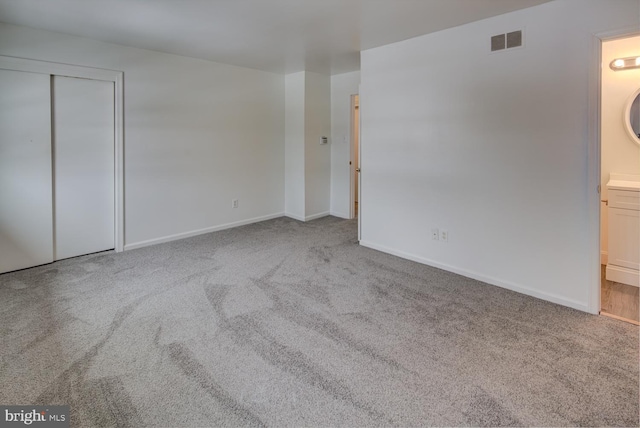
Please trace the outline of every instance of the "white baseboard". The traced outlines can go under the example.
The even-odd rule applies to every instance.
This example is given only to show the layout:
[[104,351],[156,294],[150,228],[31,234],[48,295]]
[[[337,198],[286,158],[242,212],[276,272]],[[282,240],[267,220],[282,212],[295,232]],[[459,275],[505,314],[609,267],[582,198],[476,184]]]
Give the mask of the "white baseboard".
[[330,215],[330,212],[326,211],[328,212],[324,212],[308,216],[306,216],[304,221],[309,221],[324,217]]
[[284,213],[277,213],[269,215],[253,218],[211,227],[191,231],[152,239],[130,244],[126,244],[123,249],[126,251],[162,243],[173,241],[199,235],[218,231],[268,220],[284,216]]
[[329,215],[345,219],[350,219],[349,215],[347,214],[342,213],[333,211],[331,211],[330,210]]
[[606,279],[614,282],[640,287],[640,272],[636,270],[614,265],[608,264],[606,267]]
[[284,216],[295,219],[296,220],[304,222],[305,220],[305,218],[296,214],[284,212]]
[[606,251],[601,251],[601,265],[607,265],[608,263],[608,252]]
[[299,221],[305,222],[313,220],[324,217],[330,215],[330,213],[328,212],[322,212],[324,213],[320,213],[308,216],[303,217],[296,214],[289,213],[285,213],[284,216],[292,218]]
[[582,311],[591,313],[588,304],[569,299],[550,293],[542,292],[535,290],[516,284],[467,270],[441,263],[415,255],[363,240],[361,240],[359,245],[423,264],[441,269],[496,286],[558,304]]

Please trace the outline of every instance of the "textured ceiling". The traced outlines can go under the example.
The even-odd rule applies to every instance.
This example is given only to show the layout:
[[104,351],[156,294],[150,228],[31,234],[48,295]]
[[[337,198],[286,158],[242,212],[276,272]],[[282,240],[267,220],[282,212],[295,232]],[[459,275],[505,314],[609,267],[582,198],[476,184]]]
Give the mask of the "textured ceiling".
[[367,49],[543,3],[550,0],[0,0],[0,22],[21,25],[91,38],[114,43],[199,58],[279,73],[289,73],[305,70],[328,74],[335,74],[359,69],[359,51]]

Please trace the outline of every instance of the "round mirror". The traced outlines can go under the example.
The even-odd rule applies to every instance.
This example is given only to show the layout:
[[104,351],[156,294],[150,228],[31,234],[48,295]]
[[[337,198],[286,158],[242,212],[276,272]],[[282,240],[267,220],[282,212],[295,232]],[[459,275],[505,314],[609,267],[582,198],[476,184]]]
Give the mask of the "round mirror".
[[629,135],[635,143],[640,145],[640,89],[638,89],[630,98],[627,104],[624,114],[624,123],[626,128]]

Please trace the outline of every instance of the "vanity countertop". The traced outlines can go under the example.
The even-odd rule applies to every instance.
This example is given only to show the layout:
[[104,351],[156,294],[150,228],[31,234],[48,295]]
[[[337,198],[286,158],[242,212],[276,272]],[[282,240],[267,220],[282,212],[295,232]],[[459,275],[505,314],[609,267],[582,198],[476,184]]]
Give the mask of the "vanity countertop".
[[607,188],[611,190],[619,190],[636,191],[640,191],[640,176],[624,174],[611,174],[609,182],[607,184]]

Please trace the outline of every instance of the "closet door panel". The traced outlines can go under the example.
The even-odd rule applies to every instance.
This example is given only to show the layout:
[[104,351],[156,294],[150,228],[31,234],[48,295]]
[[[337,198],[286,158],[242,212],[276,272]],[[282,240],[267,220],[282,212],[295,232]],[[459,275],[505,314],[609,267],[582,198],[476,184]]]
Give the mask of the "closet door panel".
[[114,212],[114,84],[110,82],[55,76],[53,80],[54,164],[55,258],[61,259],[115,248]]
[[53,261],[53,250],[51,128],[50,75],[4,70],[0,71],[0,273],[21,269],[51,262]]

